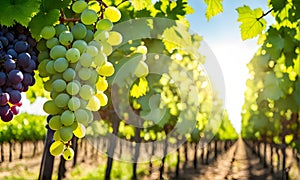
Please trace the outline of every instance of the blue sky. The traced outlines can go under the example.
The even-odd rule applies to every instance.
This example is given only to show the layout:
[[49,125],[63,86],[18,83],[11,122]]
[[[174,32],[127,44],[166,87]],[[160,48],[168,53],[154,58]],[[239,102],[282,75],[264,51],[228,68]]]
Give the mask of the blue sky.
[[[229,117],[237,131],[240,132],[241,124],[241,110],[244,100],[244,92],[246,88],[245,82],[248,76],[248,70],[246,65],[251,59],[256,51],[259,47],[256,43],[258,39],[253,39],[245,41],[242,41],[240,35],[239,24],[237,21],[238,15],[235,9],[244,5],[248,5],[252,8],[261,8],[266,12],[268,9],[266,0],[223,0],[224,9],[222,13],[214,17],[209,21],[206,20],[205,13],[206,6],[203,2],[203,0],[189,0],[189,4],[195,9],[195,13],[187,17],[190,22],[192,31],[196,32],[201,35],[216,57],[222,70],[225,81],[225,106],[229,113]],[[272,21],[270,16],[266,18],[268,22]],[[222,89],[218,89],[218,91],[223,91]],[[209,59],[205,60],[209,62]]]

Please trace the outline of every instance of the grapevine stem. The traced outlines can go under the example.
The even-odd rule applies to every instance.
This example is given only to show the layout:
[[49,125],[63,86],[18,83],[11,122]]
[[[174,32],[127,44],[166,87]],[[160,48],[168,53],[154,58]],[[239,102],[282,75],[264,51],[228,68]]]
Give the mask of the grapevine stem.
[[263,13],[261,17],[257,18],[257,22],[258,21],[270,13],[275,9],[273,8],[267,11],[268,12]]
[[117,6],[116,4],[117,7],[121,5],[123,3],[129,0],[122,0]]
[[79,22],[80,20],[80,18],[65,18],[65,17],[64,13],[62,9],[60,9],[60,13],[61,15],[59,19],[61,23],[70,22]]
[[98,0],[98,1],[100,5],[100,6],[104,6],[104,8],[107,8],[109,6],[101,0]]

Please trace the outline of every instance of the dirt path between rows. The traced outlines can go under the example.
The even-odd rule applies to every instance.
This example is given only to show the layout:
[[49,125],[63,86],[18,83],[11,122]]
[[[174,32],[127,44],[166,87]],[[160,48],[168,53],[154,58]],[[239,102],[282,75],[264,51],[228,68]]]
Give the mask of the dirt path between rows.
[[197,180],[222,180],[226,179],[235,180],[270,180],[278,178],[271,175],[270,170],[266,168],[259,162],[259,158],[254,154],[252,152],[250,148],[244,143],[242,139],[239,139],[228,151],[218,157],[216,161],[208,165],[201,165],[196,171],[191,166],[184,169],[180,172],[180,177],[176,179],[184,179],[188,180],[192,179]]

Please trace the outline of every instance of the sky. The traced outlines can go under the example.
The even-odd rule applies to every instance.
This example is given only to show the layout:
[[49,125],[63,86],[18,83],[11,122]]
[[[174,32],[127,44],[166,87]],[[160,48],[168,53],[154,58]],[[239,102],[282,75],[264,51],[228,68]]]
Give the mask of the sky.
[[[196,32],[203,37],[205,42],[215,56],[221,69],[214,67],[217,73],[213,74],[217,79],[224,78],[225,89],[216,89],[219,91],[225,92],[224,96],[225,98],[225,107],[228,111],[230,119],[237,132],[240,132],[241,126],[241,112],[244,99],[244,92],[246,88],[246,80],[248,76],[248,70],[246,65],[251,59],[259,47],[256,43],[258,39],[253,39],[245,41],[241,40],[239,28],[239,24],[237,20],[238,15],[235,9],[246,4],[253,8],[261,7],[266,12],[268,9],[266,0],[224,0],[223,2],[224,8],[223,13],[211,18],[211,20],[207,22],[205,15],[205,10],[206,6],[203,2],[203,0],[189,0],[189,4],[193,7],[195,13],[187,17],[190,22],[192,32]],[[28,113],[35,114],[39,114],[43,112],[42,105],[45,99],[39,99],[31,106],[28,101],[24,100],[23,103],[23,107],[29,107],[25,109]],[[267,18],[268,22],[273,20]],[[218,72],[222,70],[222,74]],[[209,57],[208,59],[205,61],[209,61]]]
[[[205,16],[205,10],[206,6],[203,2],[203,0],[189,0],[189,4],[194,8],[195,13],[187,17],[191,25],[192,31],[196,32],[203,37],[204,40],[216,57],[222,71],[225,85],[225,108],[228,110],[230,120],[237,131],[240,132],[241,128],[241,112],[244,99],[244,92],[246,89],[246,81],[249,76],[248,73],[247,64],[251,59],[259,47],[257,44],[257,39],[251,39],[243,42],[240,35],[239,24],[237,21],[238,15],[235,9],[244,5],[248,5],[252,8],[261,8],[266,12],[268,9],[266,0],[224,0],[223,3],[224,8],[223,13],[211,18],[208,22]],[[222,76],[222,74],[218,72],[217,76]],[[223,89],[216,89],[219,91],[224,91]],[[271,18],[266,20],[270,22]],[[209,62],[209,59],[205,60]]]

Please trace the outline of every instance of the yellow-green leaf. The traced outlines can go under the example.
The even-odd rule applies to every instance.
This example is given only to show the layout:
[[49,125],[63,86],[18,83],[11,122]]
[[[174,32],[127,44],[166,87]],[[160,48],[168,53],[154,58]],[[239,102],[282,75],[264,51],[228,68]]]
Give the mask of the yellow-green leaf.
[[146,8],[146,9],[151,7],[152,2],[150,1],[152,0],[142,0],[144,1],[138,0],[132,0],[132,4],[135,10],[141,10]]
[[239,14],[238,21],[239,22],[241,22],[240,28],[241,32],[242,39],[244,40],[256,37],[258,35],[262,34],[262,31],[266,29],[266,21],[262,18],[263,14],[263,12],[261,8],[258,8],[253,10],[248,6],[245,5],[245,6],[237,8],[238,14]]
[[222,3],[223,0],[205,0],[203,1],[207,4],[206,15],[207,20],[210,20],[210,18],[222,12],[223,12],[223,8]]

